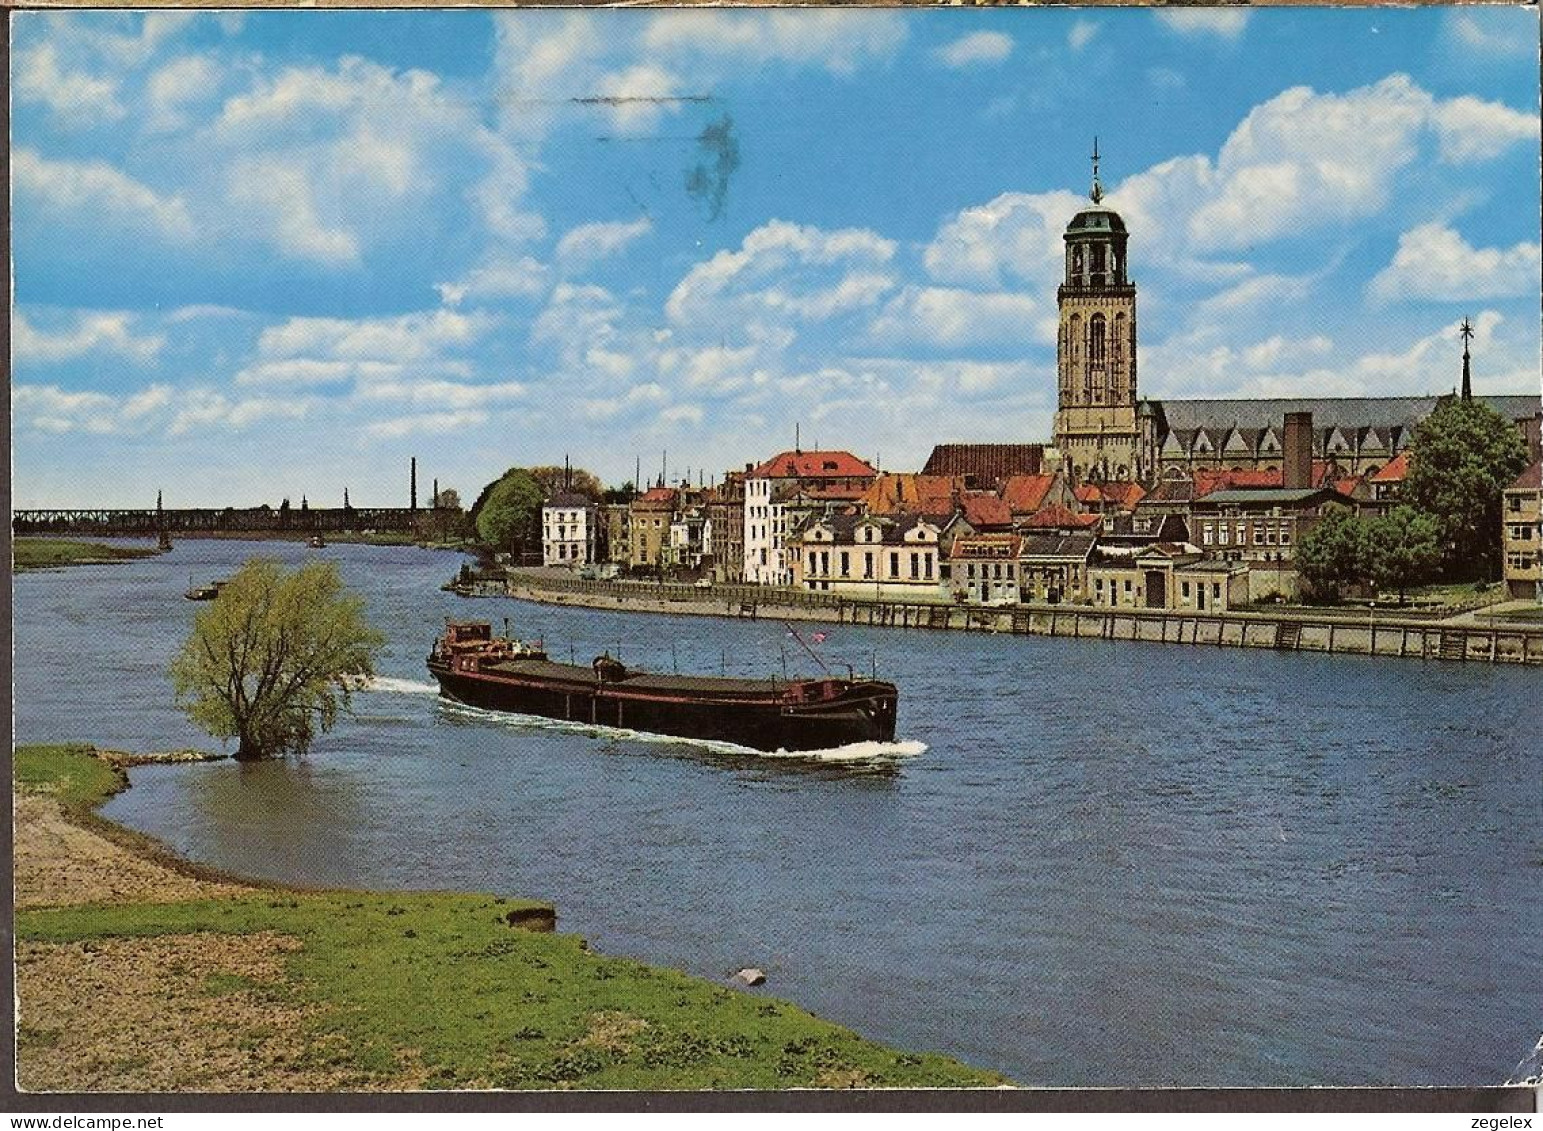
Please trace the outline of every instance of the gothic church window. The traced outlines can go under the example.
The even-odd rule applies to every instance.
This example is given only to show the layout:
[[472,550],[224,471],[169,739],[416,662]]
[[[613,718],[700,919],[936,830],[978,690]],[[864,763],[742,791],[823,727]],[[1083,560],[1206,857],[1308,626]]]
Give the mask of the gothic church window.
[[1094,363],[1101,363],[1105,360],[1106,350],[1106,320],[1104,315],[1100,313],[1093,315],[1090,321],[1090,360]]

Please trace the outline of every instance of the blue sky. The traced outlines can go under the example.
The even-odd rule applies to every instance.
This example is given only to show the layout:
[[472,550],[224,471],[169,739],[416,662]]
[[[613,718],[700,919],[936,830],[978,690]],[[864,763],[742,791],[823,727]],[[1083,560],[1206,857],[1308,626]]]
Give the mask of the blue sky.
[[573,459],[617,483],[635,467],[717,475],[803,439],[915,470],[937,440],[1046,440],[1054,399],[1054,320],[1061,231],[1088,189],[1091,139],[1098,134],[1108,201],[1126,216],[1139,305],[1139,391],[1148,396],[1424,394],[1456,383],[1461,318],[1473,318],[1476,389],[1519,393],[1539,389],[1538,12],[1523,8],[1055,10],[19,13],[11,17],[14,505],[112,505],[246,505],[304,495],[315,505],[403,503],[407,461],[468,497],[508,466]]

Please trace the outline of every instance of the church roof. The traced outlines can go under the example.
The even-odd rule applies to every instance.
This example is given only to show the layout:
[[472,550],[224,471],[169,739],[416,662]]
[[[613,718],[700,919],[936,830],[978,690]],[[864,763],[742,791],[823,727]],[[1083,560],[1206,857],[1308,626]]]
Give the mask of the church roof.
[[[1438,395],[1405,397],[1249,399],[1163,399],[1152,402],[1160,412],[1166,429],[1184,438],[1202,429],[1211,432],[1278,427],[1286,413],[1311,412],[1315,430],[1412,427],[1431,413],[1440,399]],[[1507,419],[1516,420],[1536,416],[1540,410],[1540,397],[1532,395],[1476,396]]]
[[1099,204],[1095,204],[1078,212],[1066,229],[1066,236],[1082,234],[1103,234],[1112,232],[1125,233],[1126,229],[1125,223],[1118,213]]

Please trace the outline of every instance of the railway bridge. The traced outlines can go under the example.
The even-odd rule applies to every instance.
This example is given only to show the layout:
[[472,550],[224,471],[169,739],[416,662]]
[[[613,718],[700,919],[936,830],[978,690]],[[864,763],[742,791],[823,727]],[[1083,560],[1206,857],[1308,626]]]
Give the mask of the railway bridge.
[[14,510],[11,526],[15,535],[61,534],[107,536],[141,536],[246,533],[291,533],[305,536],[347,531],[416,532],[419,520],[434,512],[409,507],[391,508],[276,508],[266,505],[248,508],[140,509],[87,508]]

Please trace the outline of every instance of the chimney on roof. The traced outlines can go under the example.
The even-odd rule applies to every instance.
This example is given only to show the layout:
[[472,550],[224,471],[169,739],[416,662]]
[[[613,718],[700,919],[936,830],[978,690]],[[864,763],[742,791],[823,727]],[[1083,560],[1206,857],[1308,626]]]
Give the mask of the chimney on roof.
[[1284,487],[1302,489],[1312,487],[1313,456],[1312,438],[1313,428],[1312,412],[1291,412],[1285,414],[1283,444],[1282,481]]
[[801,453],[801,424],[797,422],[795,424],[795,453]]

